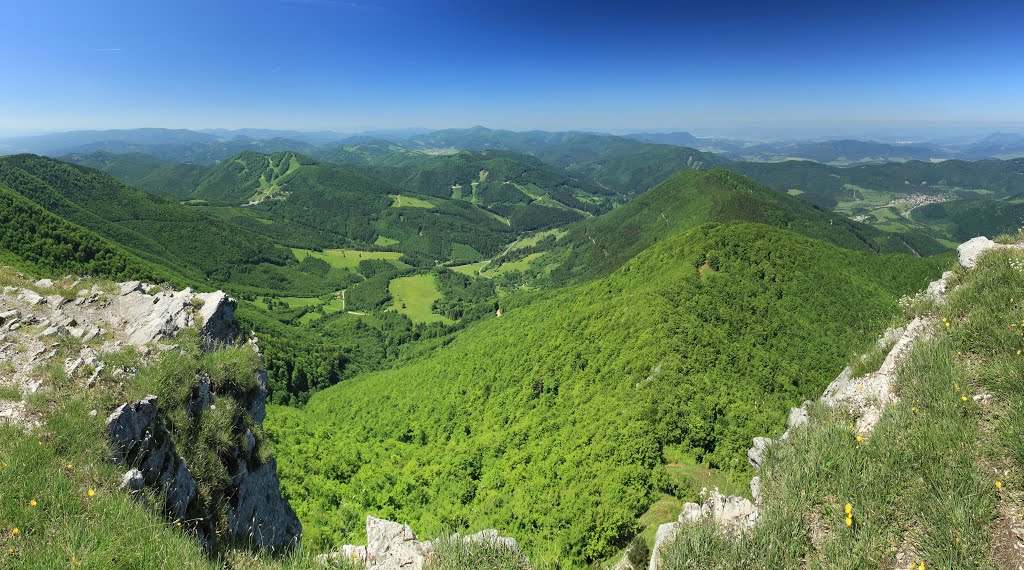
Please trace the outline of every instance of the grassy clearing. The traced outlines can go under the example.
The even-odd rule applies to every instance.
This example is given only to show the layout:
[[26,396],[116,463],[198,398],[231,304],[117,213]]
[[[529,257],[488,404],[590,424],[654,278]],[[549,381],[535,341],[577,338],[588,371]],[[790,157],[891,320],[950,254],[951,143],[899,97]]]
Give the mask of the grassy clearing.
[[443,296],[438,289],[434,275],[415,275],[391,280],[389,284],[389,291],[394,301],[392,306],[387,309],[405,314],[414,322],[438,322],[451,323],[451,320],[432,312],[433,302]]
[[560,239],[568,233],[566,230],[556,228],[534,234],[528,237],[522,239],[515,243],[508,251],[514,251],[534,246],[543,239],[549,236],[554,236],[556,240]]
[[[953,277],[963,283],[940,309],[933,338],[919,342],[899,370],[897,391],[900,401],[888,407],[875,432],[859,443],[850,425],[856,420],[843,411],[813,405],[811,427],[793,432],[788,444],[773,447],[762,471],[764,502],[761,521],[752,531],[729,541],[705,521],[689,527],[667,551],[665,569],[690,568],[905,567],[922,563],[928,568],[1016,567],[1022,561],[1001,526],[1007,526],[1024,503],[1024,367],[1024,274],[1018,252],[989,252],[973,273]],[[845,525],[844,505],[851,506],[853,524]]]
[[522,259],[516,261],[504,263],[500,267],[484,270],[483,276],[492,277],[518,271],[523,272],[530,269],[532,263],[546,254],[547,252],[531,253]]
[[366,251],[351,249],[330,249],[319,252],[297,248],[292,248],[292,252],[299,261],[310,255],[323,260],[335,268],[357,271],[359,262],[363,260],[382,259],[387,260],[401,270],[410,267],[399,260],[403,254],[399,252],[388,252]]
[[481,268],[485,267],[490,262],[486,261],[479,262],[462,265],[452,266],[450,269],[463,275],[474,276],[478,275]]
[[400,241],[395,239],[389,238],[379,234],[377,238],[373,244],[382,247],[390,247],[398,244]]
[[388,195],[393,201],[391,208],[400,208],[404,207],[409,208],[423,208],[427,209],[434,208],[434,204],[424,199],[414,197],[406,195]]

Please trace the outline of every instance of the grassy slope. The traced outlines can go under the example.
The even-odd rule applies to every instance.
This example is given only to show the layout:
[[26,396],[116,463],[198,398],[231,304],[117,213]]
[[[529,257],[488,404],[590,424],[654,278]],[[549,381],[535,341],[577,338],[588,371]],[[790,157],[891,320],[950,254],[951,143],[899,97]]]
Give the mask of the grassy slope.
[[[796,430],[790,444],[774,447],[761,474],[766,501],[763,518],[753,532],[734,541],[725,541],[704,523],[691,528],[670,552],[667,569],[701,568],[890,567],[924,564],[926,568],[974,567],[1015,567],[1021,563],[1010,527],[1020,523],[1018,514],[1024,501],[1024,452],[1020,443],[1024,430],[1024,369],[1019,351],[1024,347],[1020,331],[1024,324],[1024,276],[1020,252],[995,252],[984,257],[975,272],[958,275],[962,286],[950,294],[946,305],[937,309],[934,337],[919,343],[899,372],[896,390],[901,400],[888,408],[874,434],[859,444],[848,426],[851,419],[840,410],[813,408],[811,430]],[[846,502],[852,506],[854,524],[848,528],[843,522]],[[938,317],[949,320],[950,326],[943,326]],[[987,393],[992,399],[974,399]]]
[[[561,559],[568,567],[609,554],[639,529],[636,520],[667,483],[661,451],[663,445],[678,445],[710,465],[741,470],[750,437],[780,425],[790,405],[819,392],[846,360],[845,346],[865,340],[894,312],[898,295],[922,286],[934,269],[926,260],[854,252],[763,225],[703,227],[666,240],[636,258],[611,277],[558,293],[472,326],[434,356],[397,370],[361,376],[314,396],[304,411],[274,407],[266,428],[275,443],[286,488],[304,522],[309,544],[331,544],[358,538],[365,513],[406,520],[427,537],[449,530],[495,527],[518,538],[538,560]],[[697,271],[710,258],[716,259],[717,271]]]

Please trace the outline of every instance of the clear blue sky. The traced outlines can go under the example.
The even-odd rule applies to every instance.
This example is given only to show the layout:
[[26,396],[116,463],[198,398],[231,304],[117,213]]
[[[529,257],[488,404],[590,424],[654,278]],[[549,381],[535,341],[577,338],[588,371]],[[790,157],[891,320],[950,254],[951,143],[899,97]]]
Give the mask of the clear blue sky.
[[591,2],[466,0],[5,0],[3,8],[3,84],[0,90],[0,131],[140,127],[252,127],[351,130],[413,126],[436,127],[483,125],[499,128],[606,129],[876,125],[897,122],[911,124],[1024,124],[1024,7],[1021,2],[864,1],[686,2]]

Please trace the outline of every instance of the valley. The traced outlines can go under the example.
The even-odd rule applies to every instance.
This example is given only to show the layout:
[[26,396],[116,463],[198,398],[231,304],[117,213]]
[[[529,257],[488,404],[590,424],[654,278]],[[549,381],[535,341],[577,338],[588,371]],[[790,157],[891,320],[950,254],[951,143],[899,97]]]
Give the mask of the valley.
[[[851,347],[867,346],[901,310],[900,302],[942,273],[964,234],[1015,233],[1024,223],[1017,201],[1019,163],[962,163],[955,179],[944,163],[857,166],[847,170],[812,162],[742,163],[678,147],[603,135],[470,130],[429,133],[399,143],[375,141],[265,154],[248,150],[208,166],[169,163],[151,155],[102,152],[64,156],[62,161],[25,154],[0,159],[0,215],[20,222],[0,228],[1,262],[44,275],[77,272],[112,278],[144,278],[171,288],[222,289],[237,299],[236,321],[259,338],[268,380],[268,411],[262,432],[274,450],[282,491],[303,524],[303,547],[317,553],[366,540],[365,515],[402,521],[427,537],[491,527],[515,538],[535,567],[592,568],[615,565],[636,543],[654,547],[656,531],[708,487],[749,497],[746,452],[752,438],[784,424],[788,409],[819,393],[850,358]],[[27,228],[67,228],[57,242]]]

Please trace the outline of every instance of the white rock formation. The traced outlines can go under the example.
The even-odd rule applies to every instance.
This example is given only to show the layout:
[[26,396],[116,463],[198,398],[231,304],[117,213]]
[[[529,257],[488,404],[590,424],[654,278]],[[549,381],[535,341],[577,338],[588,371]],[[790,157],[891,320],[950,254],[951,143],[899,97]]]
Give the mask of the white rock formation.
[[[359,561],[366,569],[383,570],[421,570],[434,553],[434,544],[428,541],[419,541],[411,528],[407,525],[369,516],[366,522],[367,546],[344,545],[339,551],[318,556],[318,560],[326,565],[342,560]],[[497,530],[487,529],[474,534],[465,536],[454,535],[448,540],[467,542],[480,542],[521,553],[520,547],[513,538],[500,536]]]

